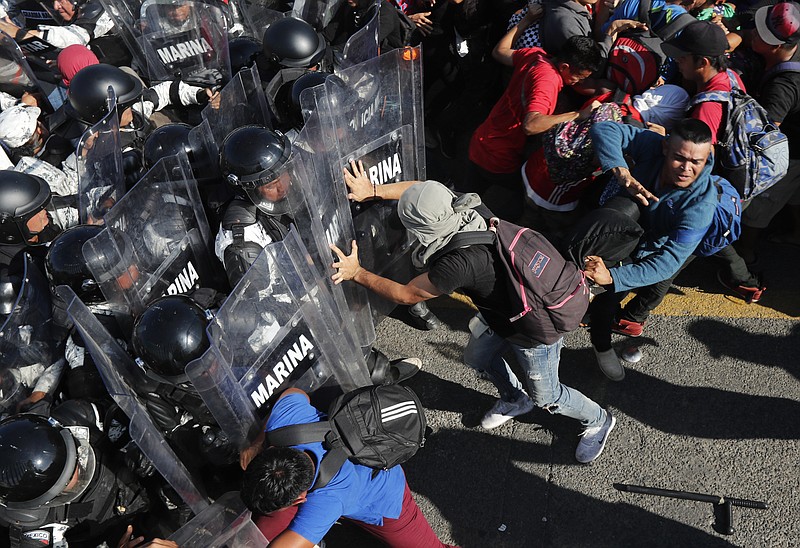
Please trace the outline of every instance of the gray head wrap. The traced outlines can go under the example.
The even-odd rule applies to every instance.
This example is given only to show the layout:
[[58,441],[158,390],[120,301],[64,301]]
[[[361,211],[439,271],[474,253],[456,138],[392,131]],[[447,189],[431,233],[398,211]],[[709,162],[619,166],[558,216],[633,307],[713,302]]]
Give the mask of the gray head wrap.
[[449,242],[456,233],[487,230],[486,221],[473,209],[482,203],[478,194],[470,193],[458,197],[441,183],[434,181],[426,181],[409,187],[403,194],[398,203],[398,214],[404,226],[418,239],[420,246],[412,255],[412,260],[416,268],[423,268],[430,257]]

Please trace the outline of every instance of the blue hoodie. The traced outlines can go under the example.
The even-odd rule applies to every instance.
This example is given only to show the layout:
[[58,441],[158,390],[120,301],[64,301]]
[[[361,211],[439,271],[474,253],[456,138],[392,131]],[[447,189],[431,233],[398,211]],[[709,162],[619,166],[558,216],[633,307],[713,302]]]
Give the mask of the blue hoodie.
[[664,161],[663,144],[666,138],[652,131],[614,122],[603,122],[594,125],[591,130],[595,151],[604,172],[616,167],[630,168],[631,175],[660,200],[641,208],[639,223],[645,231],[634,254],[634,263],[610,268],[616,292],[652,285],[671,277],[694,251],[711,223],[717,203],[717,195],[711,177],[713,157],[709,159],[697,179],[687,188],[661,188],[658,182]]

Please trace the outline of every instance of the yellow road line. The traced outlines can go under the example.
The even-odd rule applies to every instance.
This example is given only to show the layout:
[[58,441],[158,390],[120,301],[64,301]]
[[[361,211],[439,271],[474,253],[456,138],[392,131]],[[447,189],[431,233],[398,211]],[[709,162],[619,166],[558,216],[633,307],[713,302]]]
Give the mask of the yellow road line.
[[[709,293],[694,288],[673,286],[673,290],[678,290],[684,294],[669,293],[659,307],[654,311],[654,315],[671,316],[690,316],[732,318],[795,319],[800,318],[800,291],[766,291],[761,302],[747,305],[743,300],[725,294]],[[475,308],[470,299],[462,294],[456,293],[437,300],[437,305],[445,307],[464,307]],[[629,295],[623,303],[631,299],[634,295]],[[781,311],[771,307],[780,305]]]

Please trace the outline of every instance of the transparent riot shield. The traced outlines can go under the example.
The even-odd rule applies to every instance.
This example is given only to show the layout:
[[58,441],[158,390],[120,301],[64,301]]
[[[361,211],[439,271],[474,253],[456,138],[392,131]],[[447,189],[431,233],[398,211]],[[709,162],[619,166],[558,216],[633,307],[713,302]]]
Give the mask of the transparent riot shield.
[[0,313],[0,374],[10,369],[40,364],[46,367],[53,363],[53,342],[51,334],[52,319],[50,290],[47,281],[28,254],[24,253],[18,260],[14,260],[0,278],[0,287],[7,296],[3,298],[3,308]]
[[80,139],[76,149],[78,180],[78,207],[80,222],[84,224],[102,224],[105,215],[125,193],[125,184],[116,100],[113,90],[109,85],[108,113],[102,120],[87,130]]
[[271,128],[269,111],[263,91],[257,67],[253,66],[249,69],[238,72],[235,76],[220,92],[219,102],[211,103],[204,108],[201,114],[202,118],[208,122],[215,141],[220,148],[225,137],[236,128],[246,125],[260,125]]
[[211,239],[209,227],[199,196],[198,190],[185,153],[161,159],[117,204],[106,216],[106,229],[85,244],[83,248],[84,257],[109,304],[121,321],[127,322],[143,311],[150,302],[166,294],[183,294],[201,287],[219,287],[218,262],[211,252]]
[[262,42],[265,29],[271,24],[287,15],[279,10],[281,2],[277,0],[256,0],[246,4],[247,18],[249,22],[249,30],[248,35]]
[[335,259],[329,247],[331,242],[343,249],[355,238],[349,203],[345,193],[339,192],[334,184],[318,183],[317,179],[322,173],[323,181],[332,182],[329,164],[337,159],[335,143],[321,139],[324,135],[317,113],[312,113],[293,144],[291,157],[285,169],[290,170],[293,189],[288,198],[297,202],[291,205],[293,222],[298,228],[298,233],[312,257],[318,277],[327,283],[332,294],[343,326],[352,333],[356,346],[363,347],[371,345],[376,339],[367,290],[360,285],[351,283],[335,285],[329,279],[335,272],[331,265]]
[[271,244],[262,252],[219,310],[207,329],[211,345],[205,355],[187,366],[186,373],[221,427],[239,448],[246,447],[256,436],[272,405],[283,390],[295,386],[311,393],[328,381],[335,382],[345,392],[371,383],[362,357],[350,348],[326,286],[314,273],[307,252],[293,228],[283,241]]
[[52,111],[52,106],[48,98],[55,88],[53,84],[43,84],[39,80],[30,66],[18,44],[10,36],[0,31],[0,90],[20,98],[24,92],[37,94],[44,102],[45,110]]
[[210,506],[198,514],[184,526],[168,538],[182,548],[262,548],[268,544],[266,539],[251,519],[251,513],[240,499],[238,492],[230,492],[221,496]]
[[68,286],[59,286],[56,290],[58,294],[67,304],[67,311],[83,339],[110,395],[130,419],[129,432],[131,437],[143,453],[153,464],[158,471],[197,515],[209,506],[204,492],[169,445],[135,392],[136,378],[142,374],[133,360]]
[[[330,199],[333,192],[338,204],[346,200],[347,190],[342,170],[350,165],[350,160],[362,161],[371,181],[377,185],[406,180],[425,180],[425,170],[421,56],[419,48],[407,48],[392,51],[340,72],[344,85],[331,79],[300,97],[304,113],[315,113],[316,121],[310,125],[311,118],[306,122],[305,139],[319,148],[327,147],[325,154],[315,154],[315,175],[309,179],[313,185],[311,192],[318,199]],[[360,259],[365,268],[403,283],[415,276],[410,259],[411,240],[398,218],[395,202],[366,202],[349,205],[349,215],[339,211],[352,225],[350,230],[358,242]],[[395,306],[371,292],[369,296],[374,321],[378,321]],[[337,241],[337,245],[343,249],[350,250],[350,241]]]
[[302,19],[309,23],[318,31],[322,31],[331,21],[344,0],[296,0],[293,5],[292,16]]
[[185,82],[208,87],[221,85],[231,79],[231,73],[228,46],[227,24],[225,11],[221,6],[199,0],[145,0],[140,7],[138,29],[131,29],[131,34],[137,37],[139,46],[144,53],[148,75],[151,82],[160,82],[179,78]]
[[380,0],[376,0],[369,9],[362,17],[367,21],[363,26],[348,39],[343,49],[341,57],[335,65],[335,73],[361,63],[378,56],[379,50],[379,18]]
[[140,44],[141,30],[139,23],[139,17],[142,1],[138,0],[98,0],[114,23],[115,31],[121,38],[133,57],[133,66],[143,74],[147,71],[147,59],[145,53]]

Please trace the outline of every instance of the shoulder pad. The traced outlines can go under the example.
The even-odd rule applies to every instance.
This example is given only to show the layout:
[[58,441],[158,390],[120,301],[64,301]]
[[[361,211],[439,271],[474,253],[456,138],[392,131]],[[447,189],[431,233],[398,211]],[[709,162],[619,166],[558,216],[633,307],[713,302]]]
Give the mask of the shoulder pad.
[[257,218],[256,214],[257,210],[255,205],[250,202],[237,199],[233,199],[225,209],[221,219],[222,229],[231,230],[236,226],[247,226],[257,223]]

